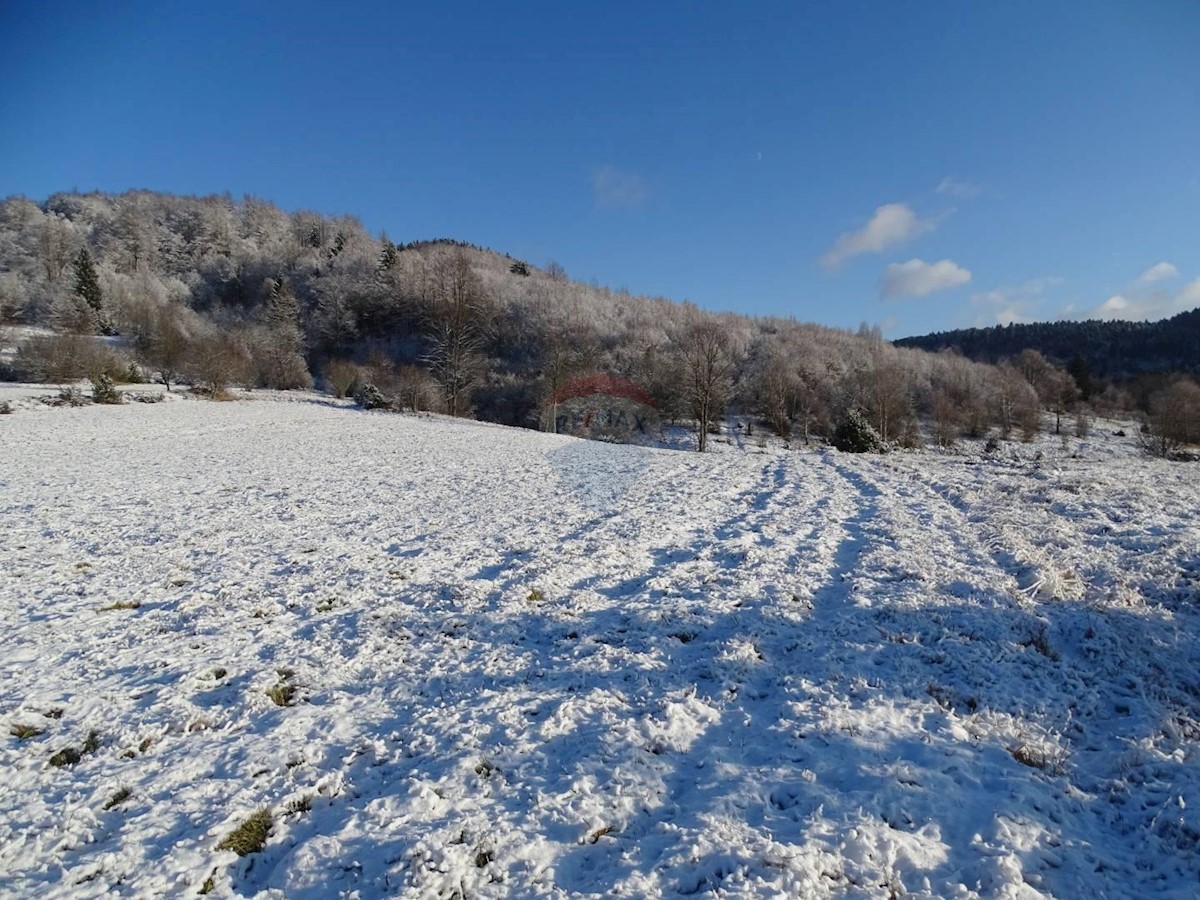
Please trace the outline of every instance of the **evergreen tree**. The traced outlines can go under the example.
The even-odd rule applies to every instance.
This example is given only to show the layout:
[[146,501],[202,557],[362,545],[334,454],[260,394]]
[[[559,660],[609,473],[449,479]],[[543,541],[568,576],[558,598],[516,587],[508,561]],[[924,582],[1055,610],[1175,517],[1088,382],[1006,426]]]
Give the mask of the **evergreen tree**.
[[94,329],[102,334],[109,335],[116,333],[111,321],[103,310],[103,296],[95,266],[87,249],[82,248],[73,263],[75,282],[74,292],[87,307],[86,311],[94,323]]
[[379,268],[380,272],[385,272],[393,268],[398,259],[398,250],[395,244],[384,237],[383,242],[383,247],[380,255]]
[[84,248],[79,251],[74,261],[74,269],[75,283],[74,292],[80,297],[98,314],[102,311],[102,293],[95,267],[88,250]]

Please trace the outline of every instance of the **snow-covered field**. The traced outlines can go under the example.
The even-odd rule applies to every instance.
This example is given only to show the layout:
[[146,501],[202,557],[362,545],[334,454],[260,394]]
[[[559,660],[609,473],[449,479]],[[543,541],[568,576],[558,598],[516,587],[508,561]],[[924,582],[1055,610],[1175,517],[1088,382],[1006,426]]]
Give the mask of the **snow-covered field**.
[[[1083,442],[1004,445],[998,457],[925,452],[866,457],[752,445],[701,454],[612,446],[478,424],[355,411],[315,396],[220,403],[194,401],[69,409],[23,407],[0,419],[0,701],[6,728],[0,758],[0,894],[36,897],[246,895],[293,897],[678,896],[1194,896],[1200,879],[1200,469],[1148,460],[1106,426]],[[265,848],[243,857],[216,846],[253,812],[271,815]]]

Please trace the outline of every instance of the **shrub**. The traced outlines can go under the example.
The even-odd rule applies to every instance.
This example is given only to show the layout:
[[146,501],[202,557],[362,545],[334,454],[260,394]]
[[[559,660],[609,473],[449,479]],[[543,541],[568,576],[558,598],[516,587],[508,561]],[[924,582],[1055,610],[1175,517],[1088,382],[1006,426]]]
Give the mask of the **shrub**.
[[359,385],[361,377],[360,367],[350,361],[339,359],[329,361],[325,368],[324,373],[327,384],[335,397],[342,398],[354,394]]
[[852,408],[846,414],[835,430],[832,443],[839,451],[855,453],[878,452],[883,449],[883,442],[879,435],[858,409]]
[[386,408],[390,405],[387,399],[378,388],[371,384],[364,384],[355,391],[354,399],[357,404],[366,410]]
[[96,404],[115,405],[123,403],[121,393],[116,389],[112,378],[105,374],[101,374],[92,378],[92,399]]
[[82,392],[78,387],[72,386],[61,388],[54,405],[63,406],[79,407],[85,405],[87,401]]
[[0,402],[0,415],[4,415],[11,414],[13,410],[9,401],[5,400]]

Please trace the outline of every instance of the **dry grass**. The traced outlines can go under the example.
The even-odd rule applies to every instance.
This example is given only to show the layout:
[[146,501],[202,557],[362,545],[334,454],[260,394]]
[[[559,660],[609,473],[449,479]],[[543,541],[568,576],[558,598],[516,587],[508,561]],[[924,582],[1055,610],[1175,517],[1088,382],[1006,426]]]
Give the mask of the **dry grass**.
[[122,787],[115,792],[103,806],[103,811],[108,811],[125,802],[132,794],[132,790],[126,787]]
[[272,818],[268,809],[264,807],[255,812],[240,824],[216,846],[216,850],[231,850],[241,857],[261,851],[270,833],[272,825]]
[[91,730],[81,748],[67,747],[54,754],[49,760],[49,764],[53,767],[59,768],[74,765],[81,761],[83,756],[94,752],[101,746],[98,731]]
[[22,741],[44,734],[46,730],[31,725],[20,723],[12,723],[10,726],[10,734],[19,740]]

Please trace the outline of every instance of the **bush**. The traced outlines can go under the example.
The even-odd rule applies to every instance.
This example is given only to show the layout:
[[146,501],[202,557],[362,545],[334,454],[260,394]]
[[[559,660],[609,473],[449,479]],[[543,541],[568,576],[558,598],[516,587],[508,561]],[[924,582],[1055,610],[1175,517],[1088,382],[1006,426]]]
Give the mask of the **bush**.
[[116,405],[123,403],[121,394],[115,387],[113,380],[107,374],[101,374],[92,378],[92,399],[96,404]]
[[325,366],[324,375],[329,388],[337,399],[353,395],[360,384],[361,378],[361,371],[359,366],[347,360],[337,359],[331,361]]
[[82,392],[78,387],[72,386],[68,386],[61,389],[53,405],[62,406],[80,407],[85,405],[87,401]]
[[858,409],[850,409],[835,430],[832,440],[833,445],[840,451],[855,453],[878,452],[883,449],[883,442],[879,435]]
[[370,384],[364,384],[357,389],[354,395],[354,399],[357,404],[366,410],[385,408],[389,407],[389,402],[379,389]]
[[11,414],[13,410],[9,401],[5,400],[6,401],[0,401],[0,415],[4,415]]
[[62,383],[105,375],[116,382],[128,376],[128,363],[117,355],[112,349],[90,336],[74,334],[51,334],[32,336],[18,346],[13,366],[20,381]]

